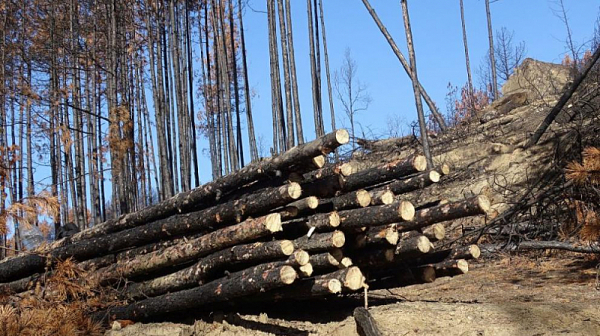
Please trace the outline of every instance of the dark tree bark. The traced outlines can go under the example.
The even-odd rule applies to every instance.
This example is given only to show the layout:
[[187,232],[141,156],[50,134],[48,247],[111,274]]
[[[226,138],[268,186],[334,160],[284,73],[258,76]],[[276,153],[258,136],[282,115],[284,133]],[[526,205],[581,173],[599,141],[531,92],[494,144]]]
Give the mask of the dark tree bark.
[[[404,177],[416,173],[424,171],[427,165],[423,156],[418,155],[402,160],[394,161],[381,166],[376,167],[352,174],[346,178],[344,185],[344,190],[349,191],[367,187],[394,179]],[[389,189],[396,194],[400,194],[397,191]]]
[[161,315],[193,309],[215,303],[255,294],[292,284],[297,277],[296,271],[290,266],[281,266],[273,268],[271,264],[257,266],[243,271],[238,272],[195,288],[176,292],[142,300],[127,306],[114,308],[104,312],[96,313],[92,318],[97,321],[116,320],[123,320],[144,321]]
[[458,201],[420,210],[416,212],[413,220],[409,222],[398,223],[397,228],[400,232],[415,230],[428,226],[435,223],[471,216],[486,214],[490,209],[490,203],[487,197],[481,195],[462,201]]
[[433,161],[429,147],[429,142],[426,123],[425,116],[422,104],[420,88],[417,71],[416,57],[414,47],[412,36],[412,32],[408,10],[407,4],[407,0],[401,0],[403,18],[408,50],[411,72],[411,76],[417,112],[418,116],[420,136],[424,154],[426,158],[428,168],[433,169]]
[[485,0],[486,9],[487,25],[488,31],[489,49],[489,53],[491,72],[491,81],[490,85],[492,86],[492,91],[494,100],[498,99],[499,96],[497,79],[496,70],[495,53],[493,37],[493,31],[491,17],[490,4],[490,0]]
[[464,10],[463,0],[460,0],[459,2],[461,18],[462,29],[465,58],[466,67],[467,75],[468,93],[469,93],[470,104],[471,113],[474,113],[473,108],[473,88],[471,72],[468,43],[466,27],[465,19]]
[[290,0],[285,0],[286,24],[287,22],[288,43],[290,59],[290,69],[292,88],[292,94],[294,105],[295,121],[295,125],[297,140],[297,144],[304,144],[304,139],[302,121],[300,107],[298,88],[296,69],[295,54],[293,39],[293,32],[291,14],[291,9]]
[[339,227],[344,229],[349,228],[356,228],[374,226],[378,226],[387,224],[398,223],[402,222],[402,225],[411,225],[413,219],[415,215],[414,207],[410,202],[404,201],[391,204],[390,205],[374,206],[359,209],[339,211],[339,214],[341,222]]
[[362,331],[362,334],[366,336],[381,336],[383,335],[379,329],[374,319],[367,309],[359,307],[354,310],[353,315],[357,325],[357,328]]
[[133,298],[150,297],[158,296],[163,294],[193,287],[198,284],[205,284],[207,280],[215,277],[229,267],[241,264],[250,263],[257,263],[292,256],[294,249],[293,242],[286,240],[281,241],[261,242],[249,244],[239,245],[214,253],[203,258],[193,265],[179,271],[140,283],[134,283],[127,288],[128,296]]
[[[323,137],[296,147],[279,156],[253,163],[234,173],[206,184],[199,188],[179,194],[155,205],[120,217],[119,219],[106,222],[84,231],[71,237],[72,242],[91,238],[134,227],[175,214],[208,207],[221,195],[238,187],[257,180],[263,180],[275,175],[277,171],[285,170],[298,162],[312,161],[316,155],[330,153],[338,146],[348,143],[349,139],[348,131],[338,130]],[[54,244],[60,246],[69,242],[64,240]]]

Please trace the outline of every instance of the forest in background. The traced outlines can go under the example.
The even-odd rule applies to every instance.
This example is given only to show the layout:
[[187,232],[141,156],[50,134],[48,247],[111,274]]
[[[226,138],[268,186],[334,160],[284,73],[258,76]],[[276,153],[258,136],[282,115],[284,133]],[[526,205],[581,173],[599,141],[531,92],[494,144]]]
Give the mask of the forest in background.
[[[37,226],[48,236],[55,236],[63,224],[71,222],[82,229],[152,204],[200,185],[199,165],[210,165],[213,179],[234,171],[259,158],[260,150],[254,128],[244,26],[245,4],[240,0],[55,0],[4,1],[0,5],[0,151],[0,227],[3,246],[20,251],[20,226]],[[311,120],[314,134],[320,136],[335,126],[334,96],[340,101],[341,112],[348,116],[354,137],[354,115],[368,106],[369,96],[353,74],[353,64],[349,52],[344,66],[334,79],[329,68],[325,15],[322,0],[306,0],[313,104],[300,112],[290,0],[267,0],[270,54],[273,140],[268,154],[275,155],[305,141],[302,118]],[[501,31],[493,37],[488,0],[487,2],[490,43],[489,84],[480,91],[472,86],[464,15],[461,9],[465,52],[469,81],[463,88],[455,88],[446,116],[440,112],[414,77],[429,110],[428,129],[440,131],[447,122],[451,127],[499,95],[497,78],[504,79],[524,57],[524,47],[514,46],[509,32]],[[413,61],[407,63],[367,0],[362,1],[384,34],[410,77]],[[209,141],[209,160],[205,160],[197,144],[201,136]],[[323,115],[329,109],[332,125],[325,125]]]

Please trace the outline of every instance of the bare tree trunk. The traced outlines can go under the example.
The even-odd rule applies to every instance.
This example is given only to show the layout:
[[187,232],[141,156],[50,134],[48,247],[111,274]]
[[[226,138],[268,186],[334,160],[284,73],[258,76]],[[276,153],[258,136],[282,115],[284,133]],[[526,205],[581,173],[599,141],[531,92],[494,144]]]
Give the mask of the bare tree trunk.
[[[199,165],[197,151],[197,140],[195,118],[194,93],[193,84],[193,59],[192,54],[191,31],[189,13],[188,0],[185,0],[185,30],[188,70],[188,80],[189,90],[190,108],[189,112],[190,118],[190,129],[192,137],[191,141],[192,161],[192,168],[194,172],[195,184],[195,188],[201,184],[199,174]],[[201,36],[201,31],[199,33]]]
[[294,128],[294,123],[293,118],[294,114],[293,110],[292,101],[291,83],[290,74],[289,49],[287,35],[288,37],[284,13],[284,5],[283,0],[277,0],[279,19],[279,24],[281,37],[284,80],[285,97],[286,105],[287,129],[287,150],[295,146]]
[[428,167],[430,169],[434,167],[430,151],[425,118],[422,104],[417,71],[416,57],[412,38],[412,34],[407,4],[407,0],[401,0],[403,18],[409,56],[414,94],[420,129],[420,133],[424,154],[426,158]]
[[[323,5],[322,0],[319,0],[319,6],[321,21],[323,42],[323,46],[324,52],[326,73],[328,92],[328,96],[330,108],[332,131],[335,131],[336,127],[334,106],[331,81],[330,70],[328,52],[327,44],[325,23]],[[336,149],[335,154],[337,159],[338,152]]]
[[495,52],[494,46],[492,25],[490,7],[490,0],[485,0],[487,21],[488,30],[489,50],[490,63],[492,80],[491,79],[492,91],[494,100],[498,99],[499,95],[498,91],[498,87],[496,71]]
[[460,8],[462,28],[465,56],[466,68],[468,80],[469,105],[471,114],[474,114],[473,88],[471,72],[467,35],[465,19],[464,10],[463,0],[460,0]]
[[300,106],[298,90],[296,67],[294,46],[293,39],[293,29],[291,15],[291,9],[290,0],[285,0],[285,6],[286,20],[288,39],[288,47],[290,66],[291,83],[292,89],[292,96],[294,105],[295,121],[294,119],[296,134],[296,144],[304,144],[304,139]]
[[309,35],[310,57],[311,67],[312,89],[313,100],[314,116],[315,132],[317,137],[324,135],[324,131],[322,119],[321,103],[320,98],[318,71],[318,67],[321,67],[317,63],[317,58],[316,54],[317,52],[315,42],[315,32],[313,28],[313,13],[312,2],[311,0],[307,0],[307,7],[308,25]]
[[[412,78],[412,74],[410,65],[401,52],[397,45],[388,31],[381,21],[373,8],[370,4],[368,0],[363,0],[363,3],[373,19],[384,36],[388,42],[393,51],[401,63],[406,73]],[[439,112],[435,104],[420,83],[417,83],[420,91],[427,104],[439,126],[442,131],[446,131],[447,127],[443,117]]]
[[[237,65],[237,49],[235,44],[234,31],[235,33],[234,24],[234,18],[233,14],[234,10],[233,4],[233,0],[229,0],[229,27],[230,39],[231,57],[230,62],[233,75],[234,89],[234,97],[236,113],[237,135],[237,154],[239,161],[239,168],[245,166],[243,149],[242,130],[240,112],[239,81]],[[239,10],[241,11],[241,6]]]
[[[276,153],[287,150],[287,144],[285,130],[285,120],[282,100],[280,76],[279,59],[277,43],[276,20],[275,12],[276,12],[275,4],[274,0],[267,0],[268,22],[269,27],[270,49],[271,76],[272,82],[273,107],[274,125],[274,133],[278,136],[274,137],[274,149]],[[277,143],[275,143],[275,137],[277,139]]]
[[[256,138],[254,129],[254,125],[252,116],[251,101],[248,74],[246,54],[245,37],[242,14],[242,5],[241,0],[238,0],[238,15],[240,35],[242,51],[242,57],[244,80],[245,97],[246,111],[248,134],[251,158],[251,161],[255,161],[258,160],[258,152],[256,142]],[[291,31],[291,25],[290,28]]]

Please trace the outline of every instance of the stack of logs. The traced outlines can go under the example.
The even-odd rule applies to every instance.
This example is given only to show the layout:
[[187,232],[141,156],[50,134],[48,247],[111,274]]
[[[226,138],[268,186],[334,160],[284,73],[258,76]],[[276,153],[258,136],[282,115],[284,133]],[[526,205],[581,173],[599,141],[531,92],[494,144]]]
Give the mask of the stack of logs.
[[491,205],[484,195],[455,202],[440,201],[428,204],[414,205],[402,197],[404,193],[428,187],[449,172],[446,166],[428,168],[424,157],[417,155],[380,166],[360,171],[351,163],[325,165],[325,156],[350,140],[346,130],[339,130],[313,141],[296,147],[278,156],[255,162],[236,172],[137,212],[128,214],[55,242],[38,253],[22,254],[0,263],[0,292],[20,293],[41,285],[59,261],[72,257],[99,285],[119,287],[129,304],[97,313],[96,318],[141,321],[191,309],[211,309],[223,303],[234,304],[249,302],[318,298],[357,291],[366,288],[382,288],[435,281],[436,276],[462,274],[468,271],[467,259],[479,257],[478,246],[460,246],[449,249],[436,248],[434,244],[445,237],[443,222],[464,217],[485,214]]

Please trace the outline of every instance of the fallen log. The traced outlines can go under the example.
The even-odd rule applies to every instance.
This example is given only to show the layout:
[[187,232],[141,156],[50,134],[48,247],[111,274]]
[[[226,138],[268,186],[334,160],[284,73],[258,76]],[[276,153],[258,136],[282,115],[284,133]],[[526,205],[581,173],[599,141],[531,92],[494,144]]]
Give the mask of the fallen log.
[[392,225],[381,226],[369,228],[363,235],[358,235],[356,239],[356,246],[360,248],[370,245],[389,245],[396,246],[399,239],[399,235],[393,223]]
[[344,177],[340,175],[325,176],[324,178],[302,183],[301,186],[304,196],[315,196],[321,198],[329,198],[335,196],[338,191],[342,190],[345,182]]
[[425,265],[426,266],[432,266],[435,270],[437,275],[442,276],[453,276],[457,275],[466,274],[469,269],[467,261],[463,259],[455,260],[446,260],[435,264]]
[[335,249],[325,253],[315,254],[311,255],[309,260],[312,265],[314,270],[318,272],[335,269],[341,268],[345,267],[340,263],[343,258],[343,254],[340,249]]
[[424,156],[416,155],[404,160],[399,160],[377,167],[364,170],[353,174],[347,177],[344,186],[344,190],[350,191],[371,186],[376,184],[405,176],[426,170],[427,164]]
[[361,189],[355,191],[327,199],[323,199],[319,201],[319,211],[328,211],[349,209],[358,208],[363,208],[369,206],[371,202],[371,195],[366,191]]
[[393,192],[389,190],[373,190],[369,192],[369,193],[371,197],[371,205],[375,206],[378,205],[384,205],[391,204],[395,201],[394,196],[395,196]]
[[306,180],[312,180],[321,179],[328,176],[337,175],[341,175],[346,177],[356,172],[357,170],[356,164],[351,162],[344,163],[339,163],[327,166],[320,169],[314,170],[303,175]]
[[461,201],[453,202],[446,204],[420,210],[416,211],[413,221],[398,223],[397,228],[399,232],[417,230],[436,223],[470,216],[486,214],[490,209],[490,203],[487,197],[480,195]]
[[431,249],[432,245],[428,238],[422,235],[421,236],[411,237],[407,239],[401,240],[398,244],[395,251],[397,258],[404,259],[412,258],[418,256],[428,253]]
[[308,212],[316,209],[319,205],[319,199],[314,196],[310,196],[293,202],[287,205],[289,207],[295,207],[297,210],[299,214],[307,213]]
[[164,248],[126,260],[121,260],[110,266],[96,272],[95,277],[102,279],[102,283],[122,277],[129,279],[144,275],[150,274],[163,268],[184,263],[237,244],[243,243],[267,236],[282,230],[280,217],[278,213],[254,219],[249,219],[239,224],[227,227],[179,244]]
[[402,237],[412,237],[416,236],[423,235],[428,238],[431,242],[435,242],[444,239],[445,235],[445,228],[441,223],[437,223],[425,228],[420,231],[415,230],[411,231],[402,233]]
[[379,329],[374,319],[367,309],[359,307],[354,309],[353,315],[357,325],[357,329],[362,330],[362,335],[367,336],[381,336],[383,335]]
[[293,241],[295,248],[304,250],[309,252],[322,251],[335,248],[340,248],[344,246],[345,242],[345,236],[343,232],[339,231],[333,231],[335,232],[322,233],[318,233],[314,234],[309,237],[307,236],[301,237]]
[[412,221],[415,215],[415,211],[413,206],[410,202],[404,201],[399,202],[387,205],[375,206],[365,208],[341,211],[338,213],[340,217],[340,227],[345,229],[350,228],[376,226],[400,222],[409,223]]
[[84,240],[51,250],[47,255],[32,254],[22,255],[0,262],[0,282],[13,281],[43,270],[47,262],[51,263],[57,260],[64,260],[70,257],[78,261],[83,261],[129,248],[147,244],[159,239],[168,237],[213,230],[238,220],[241,215],[245,216],[264,212],[290,202],[300,196],[301,190],[297,183],[290,184],[276,188],[266,190],[259,194],[254,194],[238,200],[218,205],[205,210],[181,215],[177,215],[161,220],[155,221],[141,227],[134,228],[100,237]]
[[338,227],[340,223],[340,218],[338,212],[334,211],[328,213],[321,213],[302,218],[299,218],[286,221],[282,223],[282,227],[284,228],[284,232],[290,232],[293,234],[298,234],[299,231],[301,234],[305,234],[312,229],[318,231],[325,231],[334,229]]
[[219,272],[223,272],[226,268],[246,263],[258,263],[274,259],[292,256],[294,249],[293,241],[283,240],[282,241],[260,242],[249,244],[234,246],[228,249],[214,253],[201,259],[191,266],[173,273],[146,281],[139,283],[133,283],[128,286],[127,290],[128,296],[133,298],[148,297],[152,297],[189,288],[199,284],[206,283],[207,279],[214,278]]
[[[316,156],[328,154],[341,145],[348,143],[349,135],[347,131],[342,129],[323,136],[310,142],[294,147],[278,156],[264,159],[250,164],[235,172],[187,192],[180,193],[155,205],[146,208],[140,211],[124,215],[114,220],[107,221],[92,228],[81,232],[71,237],[70,241],[77,241],[105,235],[109,233],[120,231],[147,223],[179,213],[210,206],[218,199],[220,195],[230,190],[234,190],[253,181],[275,176],[277,171],[285,170],[289,167],[299,162],[312,161]],[[55,246],[69,243],[64,241]]]
[[401,195],[413,191],[425,188],[431,185],[440,181],[440,175],[437,171],[433,170],[429,170],[418,175],[404,179],[396,180],[380,188],[382,189],[392,191],[396,195]]
[[215,303],[255,294],[292,284],[297,277],[297,272],[289,265],[274,267],[269,264],[265,264],[232,274],[228,276],[194,288],[145,299],[126,306],[112,308],[104,312],[100,312],[93,315],[93,320],[98,321],[126,320],[139,321],[145,321],[155,317],[177,312],[193,309]]

